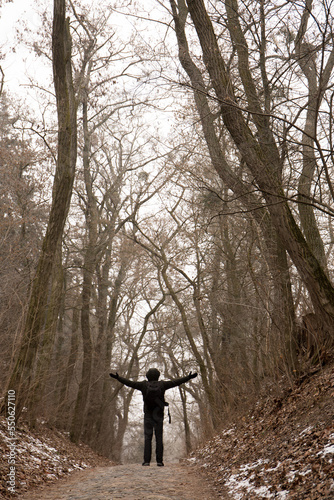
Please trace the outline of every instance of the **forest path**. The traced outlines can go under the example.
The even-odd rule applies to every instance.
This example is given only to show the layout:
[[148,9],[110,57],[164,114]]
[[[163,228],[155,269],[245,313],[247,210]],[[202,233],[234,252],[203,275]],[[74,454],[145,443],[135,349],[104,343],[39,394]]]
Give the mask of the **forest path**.
[[168,464],[163,467],[157,467],[155,463],[148,467],[144,467],[138,464],[128,464],[108,467],[100,467],[75,473],[69,478],[59,481],[55,484],[19,496],[23,500],[121,500],[215,500],[226,498],[214,492],[196,468],[180,464]]

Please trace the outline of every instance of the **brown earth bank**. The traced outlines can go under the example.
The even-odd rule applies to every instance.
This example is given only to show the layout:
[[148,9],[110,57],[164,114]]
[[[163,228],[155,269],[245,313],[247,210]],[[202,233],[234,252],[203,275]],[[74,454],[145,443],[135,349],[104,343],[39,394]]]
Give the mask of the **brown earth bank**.
[[[110,466],[113,462],[95,453],[87,446],[82,443],[78,446],[71,442],[66,434],[57,430],[48,428],[45,424],[40,422],[38,428],[32,432],[25,423],[20,423],[14,431],[4,418],[0,418],[0,498],[10,498],[19,496],[26,492],[47,484],[51,484],[80,470],[84,470],[98,466]],[[11,480],[15,483],[15,494],[10,490]]]
[[302,377],[291,385],[283,380],[258,402],[254,409],[245,416],[237,418],[233,425],[226,426],[217,436],[194,453],[190,461],[200,465],[217,487],[217,491],[227,491],[233,499],[258,500],[266,498],[304,500],[334,499],[334,365],[330,364]]
[[[214,437],[180,464],[166,464],[165,468],[151,467],[144,468],[140,464],[116,466],[105,458],[96,454],[85,445],[76,446],[61,432],[49,429],[43,424],[33,433],[22,423],[15,431],[16,442],[13,448],[6,419],[0,419],[0,473],[1,479],[0,498],[20,497],[24,500],[90,498],[92,488],[96,488],[93,498],[132,499],[151,498],[155,500],[170,498],[182,500],[211,499],[259,500],[267,498],[303,500],[334,499],[334,365],[330,364],[301,378],[290,385],[283,379],[264,395],[247,415],[235,414],[232,423],[228,424]],[[8,462],[12,449],[15,453],[15,495],[10,492],[10,466]],[[167,485],[167,490],[154,490],[157,482]]]

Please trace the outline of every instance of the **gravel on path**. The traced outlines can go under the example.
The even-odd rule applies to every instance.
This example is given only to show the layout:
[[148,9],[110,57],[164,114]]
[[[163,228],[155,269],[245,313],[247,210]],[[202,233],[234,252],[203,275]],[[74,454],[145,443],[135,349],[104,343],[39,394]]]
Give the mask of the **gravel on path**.
[[128,464],[108,467],[100,467],[74,473],[71,477],[37,490],[25,493],[19,497],[23,500],[126,500],[216,500],[224,498],[213,491],[196,468],[180,464],[168,464],[163,467],[158,467],[154,464],[148,467],[144,467],[138,464]]

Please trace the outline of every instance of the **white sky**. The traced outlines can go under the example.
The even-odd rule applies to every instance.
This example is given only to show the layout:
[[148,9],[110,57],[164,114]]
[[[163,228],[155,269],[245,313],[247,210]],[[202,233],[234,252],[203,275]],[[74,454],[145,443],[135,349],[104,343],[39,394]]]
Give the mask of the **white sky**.
[[[5,91],[9,91],[24,96],[27,92],[27,87],[25,86],[28,82],[27,74],[34,75],[38,72],[45,71],[43,67],[37,67],[36,60],[27,49],[20,45],[18,50],[18,43],[16,37],[16,29],[19,22],[24,22],[29,29],[37,30],[41,24],[39,15],[36,11],[36,2],[33,0],[15,0],[11,3],[4,3],[0,12],[0,45],[1,51],[4,57],[0,63],[5,75]],[[48,3],[52,9],[52,2],[49,1]]]
[[[21,33],[24,25],[32,31],[38,31],[41,26],[41,22],[39,12],[46,8],[53,11],[53,0],[14,0],[8,4],[8,0],[0,0],[0,48],[3,58],[0,63],[5,75],[5,91],[11,91],[23,97],[29,92],[26,86],[29,82],[28,75],[40,82],[41,82],[50,75],[52,71],[51,67],[44,66],[22,43],[19,45],[16,37],[16,29],[20,28]],[[114,26],[120,28],[122,33],[127,30],[130,34],[134,20],[131,16],[127,17],[114,12],[112,22]],[[148,13],[148,17],[156,17],[148,12],[153,12],[154,0],[146,0],[145,7]],[[100,4],[100,0],[88,0],[89,4],[91,7],[95,4]],[[157,25],[153,28],[156,30],[160,25]],[[148,23],[148,27],[151,28],[151,23]],[[87,0],[81,0],[84,4]],[[155,13],[159,18],[159,13]]]

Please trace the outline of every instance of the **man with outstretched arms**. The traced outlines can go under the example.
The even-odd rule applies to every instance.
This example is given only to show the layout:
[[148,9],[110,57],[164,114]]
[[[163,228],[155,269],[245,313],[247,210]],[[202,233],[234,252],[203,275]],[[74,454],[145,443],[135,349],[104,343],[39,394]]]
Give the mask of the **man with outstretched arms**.
[[197,373],[190,372],[188,376],[176,379],[159,381],[160,373],[158,369],[154,368],[150,368],[146,374],[147,380],[139,381],[133,381],[120,376],[116,373],[110,373],[110,376],[127,386],[142,392],[144,403],[144,459],[143,466],[149,466],[151,461],[153,430],[156,438],[156,460],[158,466],[163,466],[163,428],[164,408],[169,405],[164,400],[165,391],[189,381],[191,379],[197,377]]

